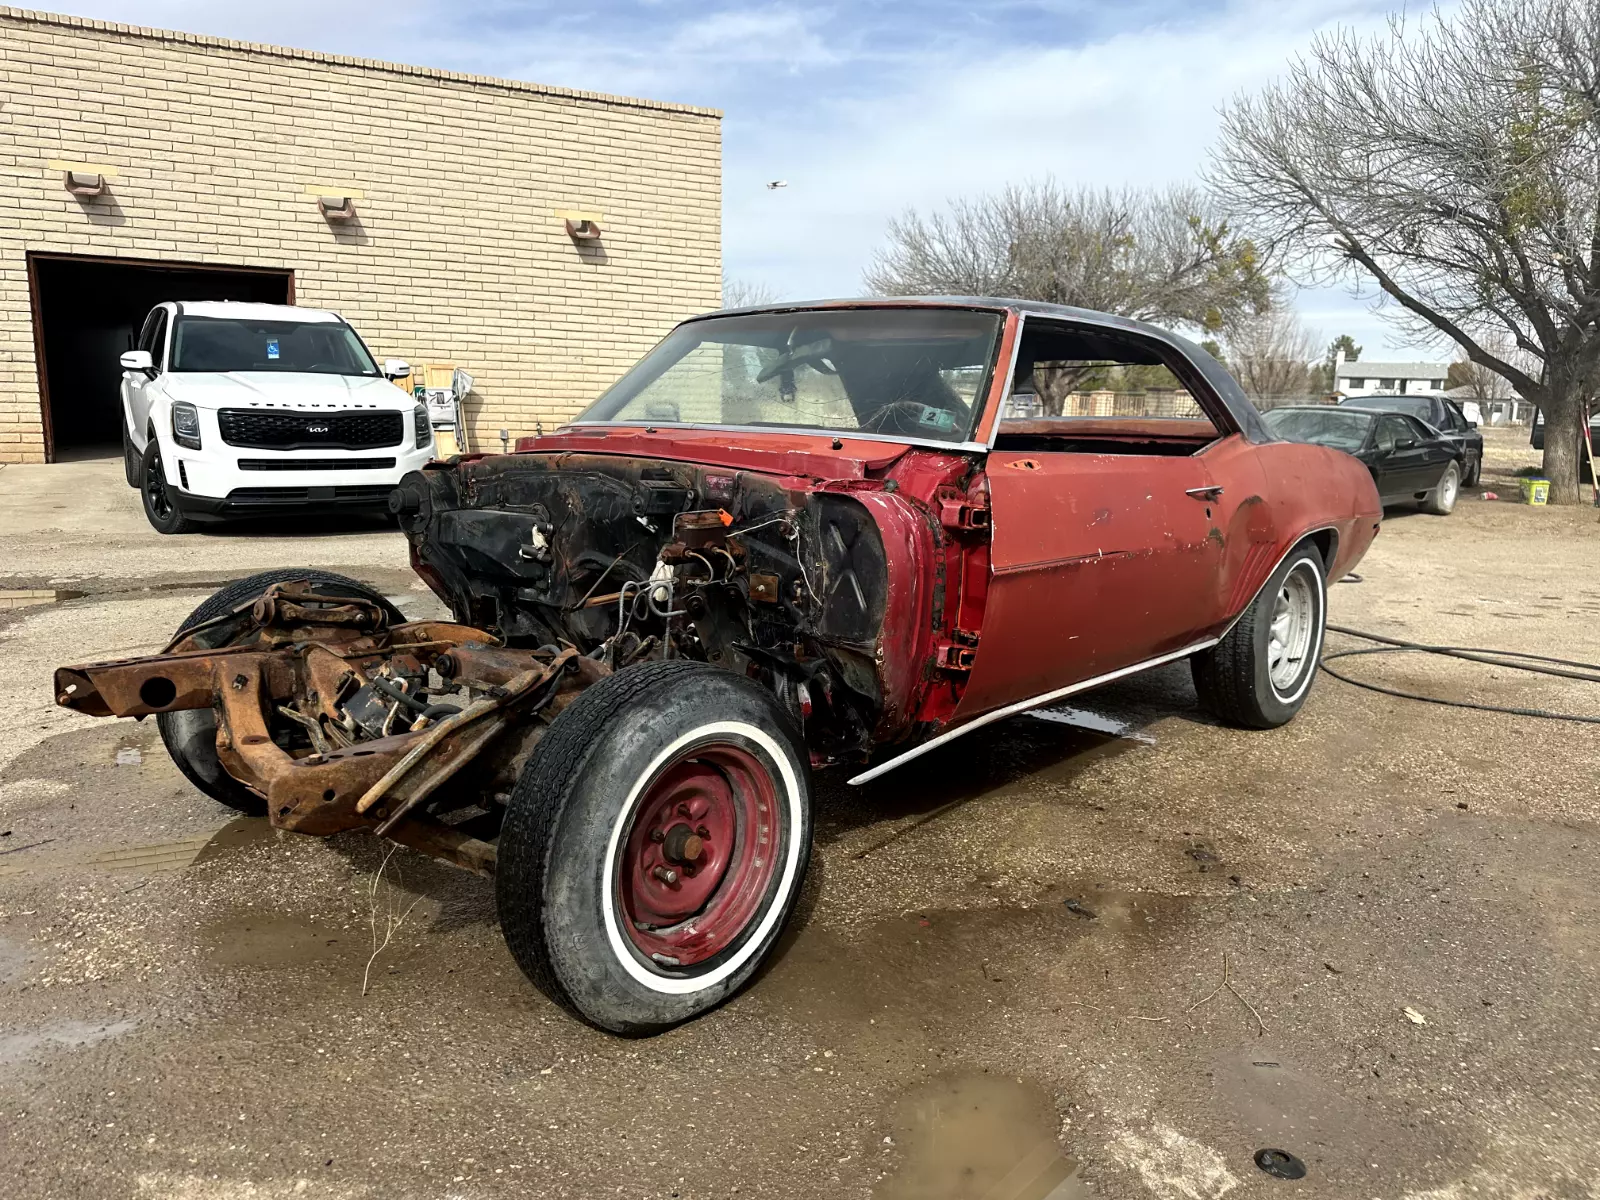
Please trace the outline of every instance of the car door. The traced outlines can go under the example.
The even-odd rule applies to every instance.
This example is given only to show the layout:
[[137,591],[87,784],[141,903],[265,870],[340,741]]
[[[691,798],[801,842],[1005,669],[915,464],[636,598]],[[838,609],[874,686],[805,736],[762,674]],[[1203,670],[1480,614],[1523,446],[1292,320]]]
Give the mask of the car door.
[[1451,462],[1461,462],[1465,452],[1464,447],[1449,436],[1441,436],[1440,432],[1413,418],[1405,418],[1420,457],[1417,490],[1429,490],[1437,485]]
[[146,438],[150,410],[153,398],[151,392],[164,368],[164,361],[168,316],[166,308],[156,307],[147,317],[136,348],[151,353],[153,367],[150,373],[139,371],[124,371],[121,384],[126,419],[135,445],[142,449]]
[[1419,426],[1402,415],[1389,413],[1379,417],[1376,431],[1378,484],[1380,495],[1386,500],[1405,498],[1431,487],[1436,480],[1429,477],[1428,455],[1422,443],[1426,437]]
[[[1009,449],[1004,428],[985,465],[991,508],[991,567],[979,647],[956,714],[957,721],[1125,668],[1190,645],[1219,605],[1225,507],[1236,505],[1244,489],[1214,477],[1197,445],[1181,453],[1144,451],[1111,442],[1107,452],[1094,452],[1069,439],[1040,436]],[[1199,444],[1224,436],[1205,414],[1199,414]],[[1055,440],[1076,449],[1051,449]]]

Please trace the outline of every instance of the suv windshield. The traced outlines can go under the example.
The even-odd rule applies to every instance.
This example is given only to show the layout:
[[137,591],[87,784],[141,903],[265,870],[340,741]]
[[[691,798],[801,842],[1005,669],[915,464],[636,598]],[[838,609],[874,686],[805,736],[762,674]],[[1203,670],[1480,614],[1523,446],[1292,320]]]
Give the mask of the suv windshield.
[[1343,411],[1333,408],[1312,409],[1302,408],[1281,408],[1262,413],[1263,424],[1276,436],[1287,440],[1317,444],[1352,452],[1359,450],[1364,442],[1372,418],[1369,414]]
[[365,376],[377,376],[381,373],[353,329],[341,322],[260,321],[183,315],[176,323],[172,343],[170,370],[181,372],[283,372]]
[[991,373],[1002,322],[1000,313],[935,308],[861,308],[750,314],[697,320],[678,327],[574,422],[579,424],[599,422],[797,428],[952,442],[970,440]]

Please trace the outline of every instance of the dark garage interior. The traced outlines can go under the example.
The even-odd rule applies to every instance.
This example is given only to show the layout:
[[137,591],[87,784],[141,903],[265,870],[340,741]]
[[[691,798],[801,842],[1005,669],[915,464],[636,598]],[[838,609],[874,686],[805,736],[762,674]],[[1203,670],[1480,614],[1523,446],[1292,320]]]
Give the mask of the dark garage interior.
[[132,348],[149,309],[166,300],[204,301],[227,300],[282,304],[293,302],[293,272],[261,269],[218,268],[84,257],[33,255],[29,259],[33,300],[36,344],[41,355],[40,378],[48,458],[80,457],[102,450],[113,452],[120,446],[120,354]]

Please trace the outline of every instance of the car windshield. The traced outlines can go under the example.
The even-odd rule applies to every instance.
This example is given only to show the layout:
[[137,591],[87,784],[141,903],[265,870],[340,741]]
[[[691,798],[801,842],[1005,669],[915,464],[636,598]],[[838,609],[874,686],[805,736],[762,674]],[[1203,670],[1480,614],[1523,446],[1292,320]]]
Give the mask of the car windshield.
[[183,315],[176,323],[172,343],[170,370],[181,372],[283,372],[362,376],[378,376],[380,372],[366,348],[350,327],[340,322],[265,321]]
[[1433,412],[1431,400],[1425,397],[1413,397],[1393,395],[1374,395],[1349,398],[1346,402],[1364,407],[1410,415],[1426,422],[1432,420]]
[[1283,408],[1262,413],[1262,421],[1273,434],[1287,440],[1323,445],[1351,452],[1358,450],[1364,442],[1372,417],[1367,414],[1329,408]]
[[669,424],[812,429],[905,439],[963,442],[971,438],[991,374],[1002,321],[999,313],[940,308],[859,308],[731,315],[688,322],[676,329],[584,413],[574,423]]

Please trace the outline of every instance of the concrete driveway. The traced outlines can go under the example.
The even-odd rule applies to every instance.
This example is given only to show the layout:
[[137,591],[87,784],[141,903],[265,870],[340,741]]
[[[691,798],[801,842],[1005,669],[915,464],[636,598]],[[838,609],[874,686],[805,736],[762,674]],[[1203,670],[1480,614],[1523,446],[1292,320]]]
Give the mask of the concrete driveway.
[[[1386,1200],[1595,1196],[1600,1173],[1599,741],[1593,726],[1423,705],[1320,679],[1301,718],[1275,733],[1233,732],[1201,719],[1182,665],[1083,698],[1080,707],[994,726],[860,790],[822,780],[814,865],[800,917],[771,969],[723,1010],[657,1039],[620,1041],[574,1023],[523,980],[501,944],[486,883],[358,836],[316,842],[236,819],[190,789],[165,757],[153,723],[94,721],[52,706],[48,674],[55,664],[153,650],[219,582],[271,566],[310,564],[372,580],[417,616],[437,606],[407,572],[404,539],[379,525],[156,536],[114,461],[0,469],[0,588],[58,588],[79,596],[0,615],[0,1191],[8,1197],[271,1198],[788,1197],[1213,1200],[1284,1195]],[[1332,620],[1397,636],[1600,661],[1600,529],[1594,510],[1538,510],[1468,497],[1449,519],[1394,512],[1355,581],[1333,586]],[[1344,660],[1351,672],[1404,690],[1600,716],[1597,687],[1412,655]],[[1253,1158],[1270,1147],[1305,1162],[1300,1183],[1269,1176]],[[1506,440],[1483,485],[1509,497],[1519,452]]]

